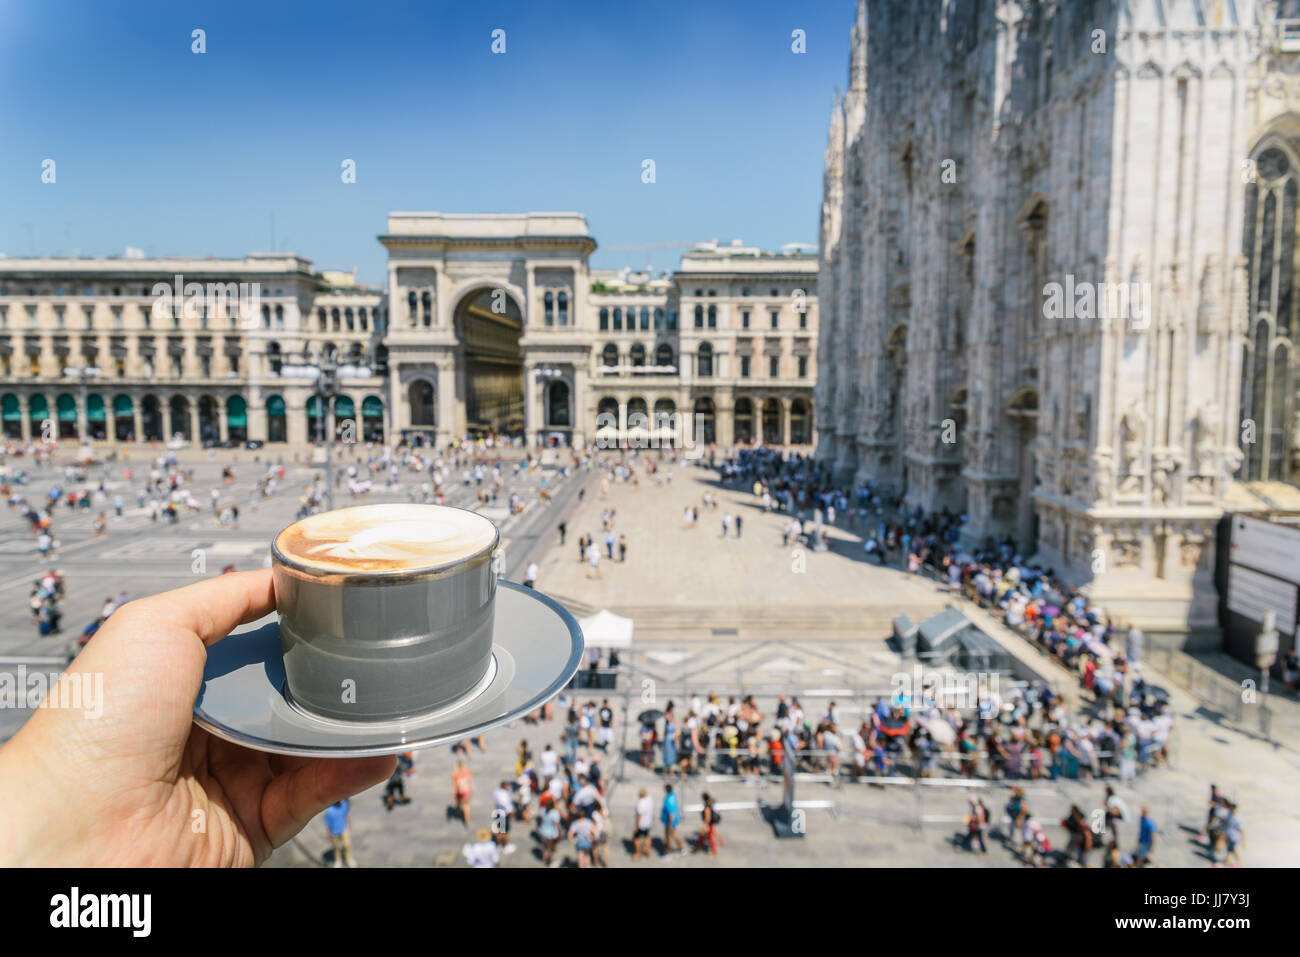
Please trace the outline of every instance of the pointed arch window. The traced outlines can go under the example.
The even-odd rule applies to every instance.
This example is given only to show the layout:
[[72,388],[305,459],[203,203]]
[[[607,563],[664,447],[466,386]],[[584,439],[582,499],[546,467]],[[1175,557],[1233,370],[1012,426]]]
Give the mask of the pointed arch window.
[[1296,273],[1296,228],[1297,200],[1300,195],[1300,166],[1294,153],[1278,141],[1264,141],[1251,157],[1255,181],[1247,183],[1244,208],[1242,252],[1249,264],[1249,331],[1245,337],[1241,391],[1241,417],[1254,425],[1255,441],[1244,443],[1243,480],[1289,481],[1300,471],[1300,448],[1296,448],[1296,436],[1286,427],[1297,410],[1294,337],[1297,330],[1295,285]]

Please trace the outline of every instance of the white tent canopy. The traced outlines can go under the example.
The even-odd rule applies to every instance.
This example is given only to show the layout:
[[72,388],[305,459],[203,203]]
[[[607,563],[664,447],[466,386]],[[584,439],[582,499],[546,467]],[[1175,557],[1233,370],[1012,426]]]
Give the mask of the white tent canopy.
[[626,649],[631,647],[634,624],[632,619],[619,616],[607,610],[602,610],[593,615],[579,620],[578,624],[582,630],[585,646],[605,649]]

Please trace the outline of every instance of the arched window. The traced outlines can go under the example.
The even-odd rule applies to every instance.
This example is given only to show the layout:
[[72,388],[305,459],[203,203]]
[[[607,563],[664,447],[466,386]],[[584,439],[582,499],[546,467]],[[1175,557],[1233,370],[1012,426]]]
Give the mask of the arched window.
[[667,316],[667,323],[666,327],[667,331],[676,331],[678,327],[678,313],[677,309],[669,309]]
[[566,292],[560,291],[557,298],[558,304],[558,325],[563,326],[568,326],[568,297]]
[[754,410],[752,401],[748,398],[741,398],[736,401],[734,409],[734,419],[735,441],[739,444],[751,443],[754,437]]
[[353,309],[349,307],[345,309],[344,318],[346,331],[351,332],[355,330]]
[[717,307],[714,305],[709,305],[707,312],[707,325],[709,329],[717,329]]
[[657,348],[655,354],[655,365],[661,367],[671,367],[674,363],[674,356],[672,347],[666,343],[661,343]]
[[434,426],[434,390],[432,384],[426,380],[420,379],[412,382],[408,388],[408,395],[411,426]]
[[263,328],[267,329],[271,329],[271,311],[269,305],[262,305],[262,314]]
[[358,317],[359,329],[363,332],[368,331],[368,326],[367,311],[366,307],[359,307]]
[[706,397],[702,397],[695,400],[694,407],[695,423],[692,423],[692,428],[698,429],[698,433],[694,435],[694,440],[707,445],[716,442],[716,418],[714,406],[712,400]]
[[549,426],[566,428],[572,425],[570,407],[570,386],[563,380],[555,380],[549,385],[547,397],[547,420]]
[[642,307],[639,314],[640,318],[640,331],[649,331],[649,311],[648,307]]
[[622,331],[622,308],[616,307],[613,311],[613,331]]
[[646,363],[646,351],[644,345],[640,343],[634,343],[630,350],[630,362],[633,367],[643,367]]
[[602,364],[607,367],[613,367],[618,365],[619,358],[617,346],[612,343],[608,343],[604,348],[602,354]]
[[279,343],[274,341],[268,343],[267,350],[267,360],[269,371],[274,375],[280,375],[282,362],[281,347]]
[[327,316],[325,308],[318,308],[318,325],[320,331],[327,331]]
[[599,312],[599,331],[609,331],[609,321],[610,317],[608,308],[601,308]]
[[278,329],[284,329],[284,310],[282,305],[277,305],[275,308],[275,327]]
[[410,325],[414,326],[418,324],[418,300],[417,293],[413,290],[408,293],[407,302]]
[[426,291],[421,295],[422,313],[422,325],[427,328],[432,326],[432,297],[430,292]]
[[554,296],[549,290],[544,295],[543,299],[544,309],[544,324],[547,326],[554,326]]
[[701,377],[709,377],[713,375],[713,351],[712,347],[709,343],[705,342],[700,344],[697,350],[697,375]]
[[1295,447],[1295,437],[1287,428],[1293,387],[1300,370],[1295,367],[1294,337],[1297,331],[1295,281],[1297,195],[1300,188],[1300,171],[1295,157],[1283,144],[1268,139],[1253,154],[1255,181],[1246,185],[1243,248],[1249,262],[1249,332],[1245,339],[1241,389],[1241,418],[1255,423],[1255,441],[1245,445],[1243,480],[1295,481],[1300,450]]
[[694,308],[694,328],[700,329],[704,327],[704,315],[703,306],[697,304]]
[[336,307],[331,310],[331,317],[332,329],[337,332],[341,330],[341,321],[340,310]]
[[811,440],[811,416],[807,402],[801,398],[797,398],[791,403],[790,412],[790,440],[792,444],[808,444]]
[[654,311],[654,329],[656,332],[660,332],[664,330],[664,320],[665,316],[663,307],[656,307]]

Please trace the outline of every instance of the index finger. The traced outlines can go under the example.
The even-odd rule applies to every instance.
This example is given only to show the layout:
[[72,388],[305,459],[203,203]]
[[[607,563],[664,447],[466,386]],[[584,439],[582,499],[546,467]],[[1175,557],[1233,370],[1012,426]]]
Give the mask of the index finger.
[[193,632],[208,646],[217,642],[235,628],[262,617],[275,609],[275,601],[272,571],[268,568],[255,571],[230,573],[138,600],[134,604],[154,618]]

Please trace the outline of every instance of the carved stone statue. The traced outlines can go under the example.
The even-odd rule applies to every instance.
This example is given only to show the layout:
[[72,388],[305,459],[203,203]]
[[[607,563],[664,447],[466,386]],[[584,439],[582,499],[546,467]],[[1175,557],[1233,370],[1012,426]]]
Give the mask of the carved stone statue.
[[1121,418],[1121,443],[1122,454],[1121,461],[1123,474],[1133,474],[1139,468],[1144,449],[1146,432],[1146,419],[1139,400],[1134,400]]
[[1215,471],[1216,449],[1218,439],[1219,415],[1217,403],[1208,401],[1202,403],[1197,409],[1194,421],[1195,433],[1193,443],[1197,474],[1212,475]]

